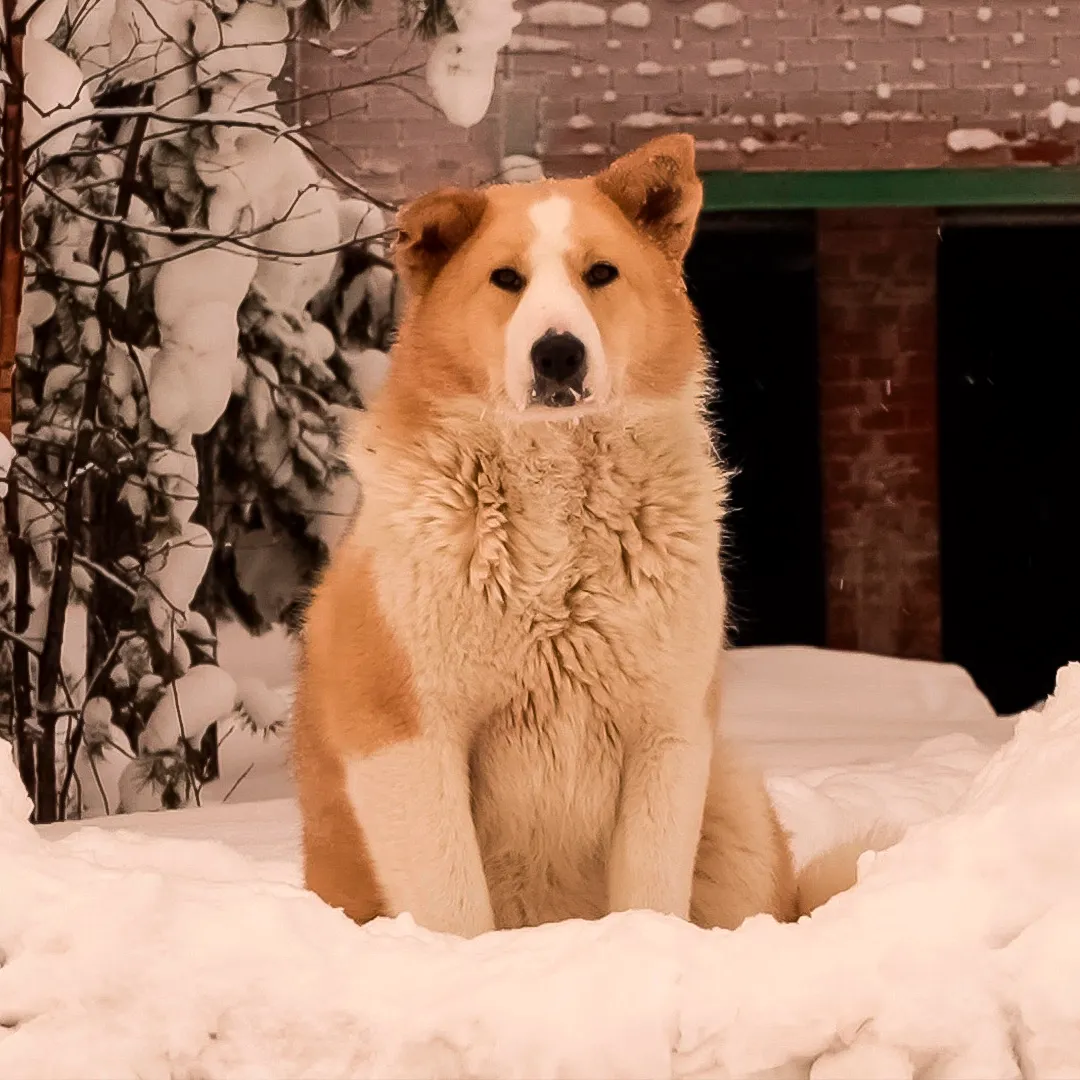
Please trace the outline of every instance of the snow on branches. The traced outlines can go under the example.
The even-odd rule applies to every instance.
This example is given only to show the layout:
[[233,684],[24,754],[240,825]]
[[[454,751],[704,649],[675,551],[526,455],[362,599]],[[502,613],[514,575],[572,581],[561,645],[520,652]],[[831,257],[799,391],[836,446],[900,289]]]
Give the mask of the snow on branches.
[[[332,25],[346,5],[336,0],[4,0],[5,88],[22,90],[24,291],[15,352],[13,447],[4,500],[7,607],[0,612],[1,735],[11,740],[38,819],[169,806],[223,797],[220,745],[279,737],[282,722],[258,685],[239,685],[216,665],[216,621],[237,618],[254,632],[295,620],[315,575],[348,521],[359,494],[339,453],[344,427],[380,379],[397,306],[396,281],[387,260],[384,209],[322,163],[302,134],[279,115],[276,91],[298,15]],[[478,34],[490,46],[516,19],[505,4],[498,35]],[[460,8],[455,34],[469,36],[470,9]],[[21,61],[9,44],[20,34]]]

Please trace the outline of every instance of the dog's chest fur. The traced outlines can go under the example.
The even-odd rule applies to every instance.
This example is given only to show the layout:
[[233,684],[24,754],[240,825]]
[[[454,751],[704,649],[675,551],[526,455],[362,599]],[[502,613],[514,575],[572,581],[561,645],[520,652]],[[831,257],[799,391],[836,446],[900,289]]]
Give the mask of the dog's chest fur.
[[606,858],[617,807],[623,743],[658,713],[701,700],[721,636],[722,603],[717,552],[721,484],[704,429],[692,408],[634,422],[584,419],[579,424],[503,426],[479,421],[455,422],[411,452],[393,455],[374,442],[360,467],[365,499],[356,537],[373,550],[381,601],[409,656],[424,716],[434,723],[468,724],[474,814],[499,926],[603,914]]

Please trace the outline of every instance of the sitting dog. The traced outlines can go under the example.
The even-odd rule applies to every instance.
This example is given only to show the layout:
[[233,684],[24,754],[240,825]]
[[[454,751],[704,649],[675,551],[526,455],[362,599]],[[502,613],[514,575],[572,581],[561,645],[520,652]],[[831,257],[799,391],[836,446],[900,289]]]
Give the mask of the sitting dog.
[[[590,178],[431,193],[403,210],[395,259],[409,296],[386,383],[358,424],[349,460],[362,486],[362,507],[324,576],[307,615],[294,735],[307,885],[358,922],[405,912],[429,929],[465,935],[635,908],[671,913],[706,927],[734,927],[755,912],[792,920],[802,911],[788,843],[759,774],[741,764],[717,732],[725,626],[725,598],[719,558],[725,483],[702,411],[707,359],[681,271],[702,201],[691,136],[669,135],[653,141]],[[812,888],[815,903],[854,880],[854,848],[840,866],[821,864]]]

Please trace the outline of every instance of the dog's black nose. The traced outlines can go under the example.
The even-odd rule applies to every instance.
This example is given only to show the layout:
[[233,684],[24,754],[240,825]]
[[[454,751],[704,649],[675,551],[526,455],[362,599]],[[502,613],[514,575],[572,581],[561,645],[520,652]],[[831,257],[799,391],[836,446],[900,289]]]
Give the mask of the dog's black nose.
[[571,386],[580,391],[584,375],[586,351],[583,342],[571,333],[548,331],[532,345],[531,358],[537,383],[554,384],[560,386]]

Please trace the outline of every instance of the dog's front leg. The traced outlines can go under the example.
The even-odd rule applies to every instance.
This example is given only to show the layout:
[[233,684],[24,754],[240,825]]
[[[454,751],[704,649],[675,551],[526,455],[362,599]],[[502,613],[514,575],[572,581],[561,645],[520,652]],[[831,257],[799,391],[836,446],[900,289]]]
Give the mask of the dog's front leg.
[[465,749],[433,733],[424,733],[352,760],[347,767],[348,795],[369,849],[376,879],[390,914],[410,913],[417,923],[429,929],[471,937],[493,928],[492,908],[471,811],[468,763]]
[[705,736],[667,733],[647,733],[626,748],[621,798],[614,834],[608,874],[610,911],[648,909],[688,918],[695,860],[700,837],[711,759],[711,740]]

